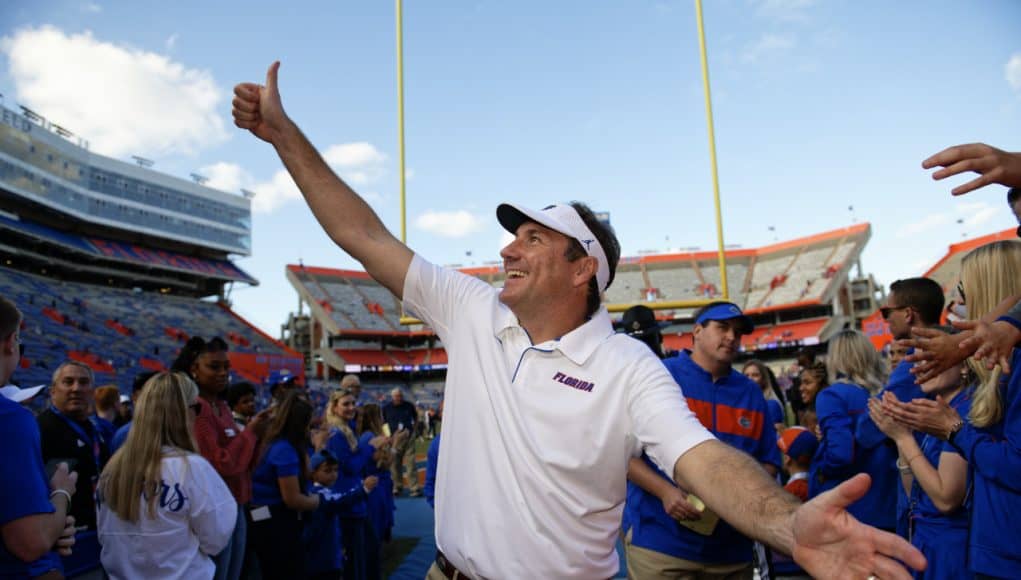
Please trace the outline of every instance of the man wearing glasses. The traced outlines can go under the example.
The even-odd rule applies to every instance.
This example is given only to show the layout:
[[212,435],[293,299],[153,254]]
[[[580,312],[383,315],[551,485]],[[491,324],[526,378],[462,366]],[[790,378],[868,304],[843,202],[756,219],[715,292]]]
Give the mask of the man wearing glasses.
[[[879,309],[891,332],[895,340],[910,338],[912,327],[932,327],[938,325],[944,304],[944,294],[939,284],[931,279],[922,277],[898,280],[891,284],[886,304]],[[889,477],[872,482],[874,486],[884,485],[896,488],[896,520],[891,519],[889,528],[896,527],[898,535],[907,538],[908,532],[909,502],[902,485],[897,483],[897,472],[895,467],[896,447],[884,444],[887,439],[866,413],[859,421],[856,432],[856,443],[866,449],[881,447],[877,452],[889,454]],[[913,363],[903,359],[891,372],[887,385],[879,395],[881,397],[888,390],[900,400],[906,402],[913,399],[925,397],[911,372]],[[893,509],[884,512],[893,514]],[[889,498],[893,496],[892,489]]]

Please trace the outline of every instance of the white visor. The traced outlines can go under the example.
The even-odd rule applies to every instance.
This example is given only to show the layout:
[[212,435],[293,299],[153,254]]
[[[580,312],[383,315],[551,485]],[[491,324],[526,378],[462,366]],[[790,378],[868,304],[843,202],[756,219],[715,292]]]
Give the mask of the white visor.
[[609,282],[609,265],[604,249],[577,212],[574,207],[564,204],[554,204],[539,211],[505,203],[499,205],[496,211],[498,221],[509,233],[516,234],[518,227],[526,221],[532,221],[578,241],[588,254],[597,259],[598,267],[596,278],[600,291],[605,291]]

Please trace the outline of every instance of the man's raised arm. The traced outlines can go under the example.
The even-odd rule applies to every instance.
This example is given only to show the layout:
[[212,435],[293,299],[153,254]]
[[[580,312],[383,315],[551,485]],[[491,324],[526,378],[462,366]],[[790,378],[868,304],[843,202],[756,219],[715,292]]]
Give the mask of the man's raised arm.
[[898,560],[917,570],[925,569],[925,559],[919,551],[898,536],[861,524],[845,510],[847,506],[864,496],[869,486],[869,477],[861,474],[804,504],[778,486],[752,457],[714,439],[695,446],[679,458],[674,467],[674,478],[681,487],[692,491],[725,520],[743,533],[791,555],[813,578],[856,578],[909,579],[911,575]]
[[402,298],[405,277],[413,255],[410,249],[391,234],[368,204],[332,171],[294,122],[285,114],[277,85],[278,61],[269,66],[265,85],[242,83],[235,86],[232,112],[236,126],[250,131],[257,137],[273,145],[288,171],[294,180],[319,223],[334,242],[363,265],[368,273],[397,297]]

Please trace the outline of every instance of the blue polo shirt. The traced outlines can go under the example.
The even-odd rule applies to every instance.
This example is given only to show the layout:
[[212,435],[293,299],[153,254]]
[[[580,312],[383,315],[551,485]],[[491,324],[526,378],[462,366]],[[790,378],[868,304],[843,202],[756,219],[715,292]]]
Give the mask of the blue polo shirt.
[[254,471],[252,477],[252,503],[256,505],[273,505],[283,503],[278,480],[280,478],[291,476],[298,476],[300,468],[300,460],[296,451],[289,441],[278,439],[273,442],[266,451],[262,459]]
[[[753,456],[760,462],[780,466],[781,458],[774,426],[770,419],[766,401],[759,386],[736,370],[715,382],[710,374],[691,360],[690,351],[684,351],[663,362],[681,388],[689,406],[703,425],[722,441]],[[711,536],[703,536],[682,526],[664,511],[661,500],[629,481],[624,519],[631,532],[631,541],[633,545],[679,558],[706,563],[739,563],[752,561],[752,541],[721,519]],[[644,454],[642,459],[665,479],[673,481]]]
[[[42,460],[41,443],[38,425],[33,415],[19,404],[9,400],[5,397],[0,397],[0,441],[6,442],[5,450],[0,456],[0,525],[5,525],[13,521],[32,515],[54,513],[54,508],[49,499],[49,486]],[[52,568],[60,569],[59,559],[52,553],[42,559],[53,564],[40,567],[22,561],[8,551],[5,545],[0,544],[0,577],[27,577],[32,573],[40,573]]]

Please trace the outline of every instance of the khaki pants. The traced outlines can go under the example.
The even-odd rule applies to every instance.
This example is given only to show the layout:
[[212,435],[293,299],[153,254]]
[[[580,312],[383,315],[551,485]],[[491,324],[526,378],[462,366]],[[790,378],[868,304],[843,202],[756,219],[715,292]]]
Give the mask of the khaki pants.
[[[425,580],[447,580],[448,578],[441,570],[436,562],[433,562],[425,577]],[[468,577],[463,575],[458,572],[452,580],[468,580]]]
[[405,461],[410,460],[410,467],[408,475],[408,488],[410,493],[415,494],[418,492],[418,477],[415,467],[415,446],[413,437],[408,437],[403,443],[394,448],[393,457],[391,465],[391,474],[394,484],[394,488],[395,492],[400,492],[405,486],[404,478],[405,472]]
[[696,562],[674,557],[655,551],[635,546],[631,542],[631,533],[629,530],[624,542],[629,580],[663,579],[684,580],[752,580],[754,576],[752,562],[733,564],[717,564]]

